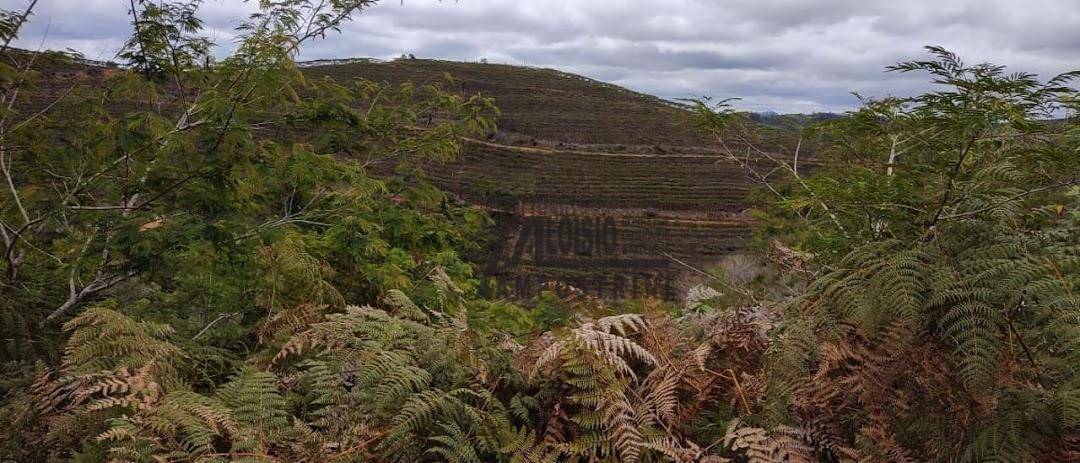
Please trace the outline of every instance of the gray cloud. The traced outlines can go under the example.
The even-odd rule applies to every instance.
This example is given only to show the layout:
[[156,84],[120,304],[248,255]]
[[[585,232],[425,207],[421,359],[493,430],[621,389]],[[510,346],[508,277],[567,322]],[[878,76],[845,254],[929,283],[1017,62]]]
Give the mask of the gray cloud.
[[[922,56],[921,45],[944,45],[972,62],[990,61],[1046,76],[1080,67],[1080,11],[1072,0],[903,0],[647,0],[389,0],[369,9],[337,34],[306,48],[300,58],[393,57],[410,53],[420,57],[509,63],[558,68],[669,98],[692,96],[741,97],[740,105],[748,109],[787,112],[840,111],[856,105],[852,92],[873,96],[913,94],[930,88],[924,76],[883,72],[885,65]],[[54,0],[39,3],[38,12],[16,45],[35,49],[44,37],[45,48],[74,48],[93,58],[112,58],[129,30],[126,0]],[[233,28],[254,6],[238,0],[205,0],[201,15],[224,53],[230,46]],[[0,0],[0,7],[12,9],[23,7],[26,0]]]

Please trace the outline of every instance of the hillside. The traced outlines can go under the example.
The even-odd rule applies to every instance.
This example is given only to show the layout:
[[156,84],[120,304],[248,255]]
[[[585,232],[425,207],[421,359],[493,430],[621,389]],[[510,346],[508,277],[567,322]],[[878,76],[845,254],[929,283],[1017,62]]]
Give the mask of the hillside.
[[[484,270],[490,294],[522,300],[535,296],[547,281],[559,281],[610,301],[653,296],[676,300],[685,288],[686,264],[705,267],[744,247],[749,237],[749,222],[743,213],[753,183],[740,167],[720,158],[710,140],[697,132],[689,112],[677,104],[595,80],[555,70],[494,64],[411,59],[389,61],[355,60],[304,63],[307,77],[330,77],[340,81],[358,77],[393,84],[438,82],[455,91],[492,97],[500,110],[499,133],[486,140],[472,140],[456,162],[427,169],[434,183],[471,203],[489,207],[500,224]],[[606,236],[607,246],[593,245],[597,233]]]
[[[341,81],[360,78],[392,84],[440,82],[447,90],[493,98],[501,113],[498,132],[483,140],[468,140],[461,156],[451,164],[427,166],[427,174],[435,184],[467,202],[488,209],[497,221],[485,261],[479,263],[490,295],[529,300],[550,280],[570,284],[600,298],[615,300],[653,296],[676,300],[685,288],[686,265],[707,267],[745,246],[749,236],[749,222],[743,213],[753,183],[742,168],[720,157],[709,139],[695,131],[690,112],[675,103],[562,71],[504,65],[409,59],[384,62],[361,60],[302,63],[308,79],[328,77]],[[65,93],[76,82],[96,81],[117,70],[103,63],[50,61],[43,57],[38,91],[43,94],[22,110],[41,110],[35,104]],[[118,109],[134,109],[150,102],[119,101],[110,103]],[[593,245],[603,232],[608,246]]]

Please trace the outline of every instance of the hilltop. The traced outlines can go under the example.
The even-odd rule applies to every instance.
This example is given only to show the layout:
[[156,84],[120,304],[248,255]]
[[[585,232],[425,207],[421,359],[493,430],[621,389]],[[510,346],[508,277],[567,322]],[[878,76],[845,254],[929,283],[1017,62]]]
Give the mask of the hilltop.
[[502,131],[533,139],[570,145],[648,145],[701,146],[709,141],[693,129],[683,108],[669,101],[585,77],[556,70],[500,64],[474,63],[421,59],[400,59],[384,62],[366,59],[303,62],[305,74],[311,77],[327,76],[340,80],[360,77],[374,81],[395,84],[410,82],[416,84],[439,83],[447,89],[466,94],[480,94],[494,98],[502,114],[500,126]]

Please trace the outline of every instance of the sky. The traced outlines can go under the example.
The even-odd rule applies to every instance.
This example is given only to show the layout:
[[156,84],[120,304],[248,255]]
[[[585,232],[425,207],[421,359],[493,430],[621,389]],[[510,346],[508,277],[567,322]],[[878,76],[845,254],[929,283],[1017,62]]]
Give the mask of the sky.
[[[798,112],[840,112],[859,104],[852,91],[866,96],[911,95],[933,88],[925,75],[886,73],[883,68],[892,63],[925,57],[923,45],[940,45],[958,53],[966,62],[991,62],[1046,77],[1080,68],[1080,0],[457,0],[385,0],[361,13],[337,34],[306,46],[300,59],[367,57],[389,59],[409,53],[417,57],[549,67],[575,73],[671,99],[689,97],[740,98],[736,106],[753,111]],[[127,0],[40,0],[33,16],[15,45],[23,48],[74,49],[93,59],[110,60],[130,31]],[[221,53],[227,53],[233,39],[233,29],[255,6],[239,0],[204,0],[199,12]],[[27,0],[0,0],[0,9],[23,9]]]

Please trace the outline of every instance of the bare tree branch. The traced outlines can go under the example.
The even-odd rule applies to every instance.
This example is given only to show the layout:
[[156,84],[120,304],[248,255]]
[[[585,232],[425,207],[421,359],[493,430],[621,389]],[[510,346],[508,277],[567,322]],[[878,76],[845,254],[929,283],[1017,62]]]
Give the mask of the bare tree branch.
[[110,288],[134,276],[136,272],[130,271],[125,273],[114,275],[98,275],[88,284],[79,289],[76,289],[74,276],[69,279],[69,297],[63,304],[46,317],[45,322],[49,323],[53,322],[81,303],[87,298],[100,292]]
[[239,312],[233,312],[220,315],[215,319],[203,327],[196,335],[192,337],[192,340],[196,340],[203,335],[215,325],[223,320],[237,317],[242,314]]
[[19,17],[17,23],[10,34],[4,38],[3,44],[0,48],[0,55],[6,52],[10,43],[16,36],[28,17],[32,14],[33,8],[35,7],[38,0],[32,0],[24,11]]

